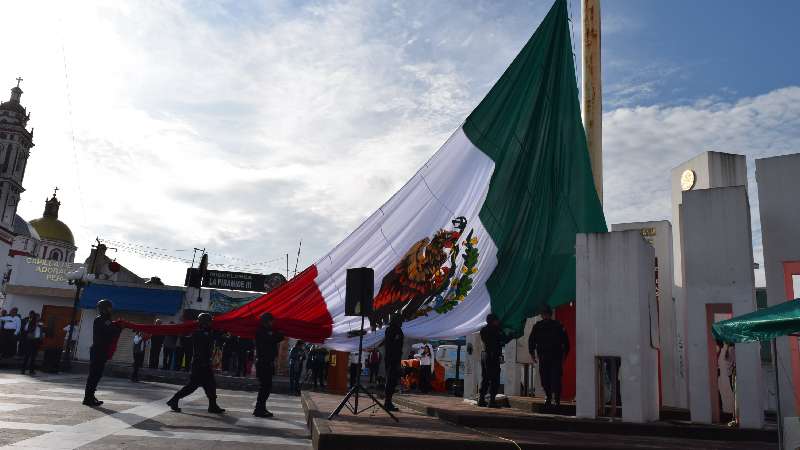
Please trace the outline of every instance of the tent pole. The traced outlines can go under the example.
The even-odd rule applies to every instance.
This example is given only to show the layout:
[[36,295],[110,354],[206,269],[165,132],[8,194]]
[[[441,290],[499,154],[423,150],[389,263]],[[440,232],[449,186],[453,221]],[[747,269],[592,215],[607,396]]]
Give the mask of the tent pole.
[[783,420],[781,406],[780,388],[779,385],[780,381],[778,373],[778,366],[777,343],[777,338],[773,338],[771,343],[772,347],[773,364],[776,390],[776,416],[778,435],[779,447],[778,445],[779,450],[784,450],[783,429]]

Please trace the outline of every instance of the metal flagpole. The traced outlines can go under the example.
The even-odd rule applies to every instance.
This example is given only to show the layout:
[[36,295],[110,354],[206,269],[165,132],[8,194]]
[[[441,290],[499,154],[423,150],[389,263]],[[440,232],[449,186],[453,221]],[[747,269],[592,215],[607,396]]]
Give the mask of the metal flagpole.
[[777,338],[773,338],[771,343],[772,349],[774,373],[776,388],[776,415],[778,435],[779,445],[779,450],[784,450],[783,429],[783,420],[781,406],[780,388],[779,386],[780,382],[779,378],[778,369],[777,340]]
[[586,134],[592,172],[595,186],[599,200],[603,203],[602,150],[602,89],[601,66],[601,31],[600,0],[582,0],[581,8],[582,24],[582,109],[583,123]]

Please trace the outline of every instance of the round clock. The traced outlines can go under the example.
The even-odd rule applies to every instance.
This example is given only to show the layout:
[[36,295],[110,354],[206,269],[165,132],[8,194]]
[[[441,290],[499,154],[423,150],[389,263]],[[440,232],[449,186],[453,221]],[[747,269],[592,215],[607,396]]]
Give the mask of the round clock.
[[696,176],[694,171],[690,169],[686,169],[681,175],[680,182],[681,188],[684,192],[690,190],[694,187],[696,180]]

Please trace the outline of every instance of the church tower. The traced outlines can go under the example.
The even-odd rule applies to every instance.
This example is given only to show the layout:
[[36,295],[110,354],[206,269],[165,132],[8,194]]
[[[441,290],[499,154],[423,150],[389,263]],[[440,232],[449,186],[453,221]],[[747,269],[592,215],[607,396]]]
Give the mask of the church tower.
[[22,184],[30,151],[33,146],[33,130],[28,131],[26,127],[31,116],[20,103],[21,96],[23,92],[19,85],[22,79],[18,77],[16,86],[11,89],[10,99],[0,105],[0,239],[10,244],[13,238],[13,225],[19,201],[20,195],[24,190]]

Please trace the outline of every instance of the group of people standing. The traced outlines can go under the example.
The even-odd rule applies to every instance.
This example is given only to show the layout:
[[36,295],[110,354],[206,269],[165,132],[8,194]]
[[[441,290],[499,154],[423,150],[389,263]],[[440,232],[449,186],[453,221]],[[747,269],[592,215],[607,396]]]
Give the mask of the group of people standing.
[[21,373],[35,374],[35,359],[42,341],[45,336],[39,314],[32,310],[27,317],[21,318],[18,312],[18,308],[14,307],[10,311],[0,310],[0,323],[2,332],[0,334],[0,357],[9,358],[18,355],[22,357],[22,366]]
[[294,395],[299,395],[305,379],[314,389],[325,389],[325,381],[327,378],[327,372],[330,359],[328,351],[323,347],[315,345],[311,346],[307,345],[304,341],[298,340],[289,352],[289,361],[290,393]]
[[[194,392],[198,387],[202,387],[209,401],[208,411],[219,415],[226,411],[217,404],[216,384],[213,365],[214,347],[217,334],[212,328],[213,318],[210,313],[200,313],[198,317],[198,329],[191,335],[192,353],[189,382],[166,403],[174,412],[182,412],[178,401]],[[95,393],[106,363],[112,355],[116,340],[122,329],[111,317],[113,307],[111,301],[104,299],[97,303],[98,314],[93,323],[93,339],[90,351],[90,369],[87,379],[83,404],[92,407],[100,406],[104,403],[96,398]],[[271,417],[274,415],[266,409],[266,403],[271,392],[278,347],[284,336],[273,329],[274,318],[270,313],[266,313],[261,316],[259,326],[255,334],[256,372],[260,386],[253,415],[257,417]],[[140,367],[144,358],[145,341],[149,338],[140,332],[134,336],[134,350],[135,360]]]
[[[538,364],[540,380],[546,396],[545,407],[549,409],[553,404],[560,405],[562,371],[564,362],[569,352],[570,347],[568,335],[562,324],[552,318],[552,311],[549,306],[545,306],[540,313],[541,319],[534,326],[529,336],[528,343],[529,352],[535,364]],[[494,314],[489,314],[486,319],[487,325],[481,329],[480,334],[484,349],[481,355],[482,377],[477,405],[483,407],[497,407],[496,398],[500,382],[500,366],[503,361],[502,347],[512,339],[501,329],[499,317]],[[490,401],[485,400],[488,391]]]

